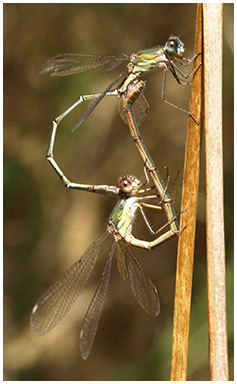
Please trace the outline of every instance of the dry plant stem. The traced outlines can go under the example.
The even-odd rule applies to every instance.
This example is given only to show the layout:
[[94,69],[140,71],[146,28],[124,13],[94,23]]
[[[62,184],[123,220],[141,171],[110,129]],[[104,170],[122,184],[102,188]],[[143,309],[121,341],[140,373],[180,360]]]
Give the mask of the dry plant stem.
[[[188,208],[189,209],[180,216],[180,234],[178,246],[175,297],[174,311],[172,353],[171,370],[171,381],[185,381],[187,376],[187,362],[191,297],[195,238],[197,204],[199,183],[200,154],[201,132],[201,125],[196,125],[193,120],[189,118],[187,132],[184,172],[182,196],[182,204],[181,211]],[[198,70],[193,80],[189,109],[192,114],[201,122],[201,92],[202,70]],[[197,4],[196,34],[195,41],[195,53],[202,52],[202,4]],[[197,65],[203,58],[200,54],[193,65]]]
[[[222,125],[222,17],[223,7],[221,3],[215,4],[208,3],[203,5],[204,39],[204,54],[205,58],[204,73],[204,102],[205,124],[205,142],[206,164],[206,194],[207,246],[207,268],[208,290],[208,311],[209,333],[209,351],[210,379],[213,381],[224,381],[228,380],[228,363],[227,340],[226,313],[225,267],[224,213],[223,200],[223,172]],[[216,49],[216,43],[218,43],[218,49]]]

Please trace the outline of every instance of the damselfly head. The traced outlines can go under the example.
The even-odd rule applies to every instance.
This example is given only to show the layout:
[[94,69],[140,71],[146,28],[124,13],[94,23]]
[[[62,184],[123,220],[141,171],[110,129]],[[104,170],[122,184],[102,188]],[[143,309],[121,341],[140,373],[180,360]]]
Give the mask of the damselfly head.
[[119,180],[119,185],[122,191],[122,192],[126,193],[130,193],[135,190],[140,186],[141,182],[135,176],[131,175],[127,175]]
[[184,44],[181,40],[181,39],[176,36],[170,36],[168,40],[165,45],[165,49],[168,54],[171,54],[177,56],[182,56],[182,53],[183,55],[185,49],[184,48]]

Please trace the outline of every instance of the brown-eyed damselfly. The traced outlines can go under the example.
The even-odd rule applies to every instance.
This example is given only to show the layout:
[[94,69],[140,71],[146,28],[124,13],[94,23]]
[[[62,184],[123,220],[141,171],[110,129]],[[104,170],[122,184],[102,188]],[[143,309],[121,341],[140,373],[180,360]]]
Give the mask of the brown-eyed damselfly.
[[[120,187],[110,186],[94,186],[93,192],[99,192],[108,193],[119,199],[115,207],[110,216],[107,226],[107,230],[95,241],[91,245],[86,251],[39,299],[36,303],[32,311],[31,320],[31,325],[33,333],[39,336],[47,333],[61,321],[78,297],[85,286],[91,274],[102,246],[107,237],[111,234],[114,240],[110,251],[107,257],[102,275],[84,318],[80,334],[80,351],[83,359],[87,358],[90,352],[98,326],[109,282],[113,257],[115,255],[120,276],[124,281],[128,281],[135,297],[142,308],[150,315],[157,316],[160,310],[160,304],[157,289],[144,269],[133,253],[130,245],[149,250],[165,241],[167,236],[166,234],[162,235],[151,241],[140,240],[133,236],[132,229],[136,213],[139,209],[145,222],[150,230],[150,226],[143,211],[143,207],[155,209],[160,209],[159,202],[156,195],[152,196],[143,195],[151,188],[142,188],[145,186],[135,177],[130,175],[120,179]],[[78,188],[81,189],[80,183]],[[73,184],[75,188],[77,184]],[[90,187],[88,191],[92,191]]]

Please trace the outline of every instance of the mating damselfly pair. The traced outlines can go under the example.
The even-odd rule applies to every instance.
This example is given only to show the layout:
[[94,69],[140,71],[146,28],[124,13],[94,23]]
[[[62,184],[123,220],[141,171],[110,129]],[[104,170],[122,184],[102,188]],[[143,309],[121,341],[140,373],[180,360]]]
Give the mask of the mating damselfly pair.
[[[48,61],[42,68],[42,73],[50,73],[54,76],[64,76],[86,71],[104,66],[107,73],[123,63],[128,62],[125,70],[101,93],[80,96],[77,101],[54,121],[47,157],[56,172],[66,187],[86,191],[105,194],[117,197],[118,201],[109,219],[106,232],[95,241],[75,264],[67,270],[59,280],[41,296],[34,307],[31,318],[32,329],[35,334],[42,335],[50,331],[64,316],[73,304],[84,287],[93,269],[100,250],[105,239],[111,234],[114,240],[111,250],[107,258],[101,278],[84,319],[80,336],[80,348],[82,357],[86,359],[91,349],[97,329],[109,281],[113,256],[115,255],[119,273],[122,279],[129,282],[135,297],[143,309],[148,313],[155,316],[159,314],[159,300],[156,288],[143,268],[134,255],[130,246],[134,246],[149,250],[179,233],[178,223],[172,200],[167,190],[168,182],[164,183],[141,137],[139,127],[150,109],[143,93],[146,83],[140,79],[145,74],[157,68],[164,68],[164,74],[162,96],[165,101],[165,87],[166,73],[169,69],[179,84],[190,84],[179,77],[180,76],[187,80],[196,72],[200,64],[186,76],[180,69],[175,62],[185,66],[191,64],[198,54],[189,60],[183,57],[184,46],[181,40],[175,36],[171,36],[164,46],[139,52],[130,56],[122,54],[118,56],[98,56],[74,54],[64,54],[56,56]],[[119,108],[121,117],[128,124],[131,135],[144,162],[146,179],[145,183],[141,183],[136,177],[129,175],[121,179],[119,187],[104,185],[89,185],[70,182],[59,167],[53,156],[54,145],[58,126],[61,120],[82,102],[91,99],[95,99],[73,128],[77,129],[104,96],[119,96]],[[140,212],[151,234],[158,237],[151,241],[147,241],[134,237],[132,232],[136,211]],[[157,231],[153,230],[144,212],[143,207],[164,211],[167,217],[167,223]],[[147,194],[153,187],[145,187],[149,180],[147,171],[151,177],[157,192],[151,195]],[[171,227],[166,233],[159,233],[167,226]],[[125,76],[117,88],[111,89]],[[192,119],[197,121],[190,112],[186,111]]]

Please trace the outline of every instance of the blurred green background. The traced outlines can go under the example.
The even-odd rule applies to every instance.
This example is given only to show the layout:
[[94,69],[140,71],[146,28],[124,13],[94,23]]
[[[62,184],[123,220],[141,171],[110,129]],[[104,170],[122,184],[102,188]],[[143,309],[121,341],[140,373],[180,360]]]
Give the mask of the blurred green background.
[[[114,198],[65,189],[45,158],[52,127],[52,119],[66,109],[79,95],[101,91],[119,74],[119,69],[102,76],[100,70],[63,78],[50,78],[39,73],[41,67],[48,58],[63,52],[107,55],[133,52],[163,44],[171,34],[179,34],[186,46],[185,57],[192,57],[195,29],[196,4],[174,4],[4,4],[4,376],[8,380],[169,380],[177,239],[162,245],[149,254],[136,249],[135,253],[158,287],[161,303],[161,312],[158,318],[149,317],[137,304],[128,285],[121,281],[114,265],[105,305],[92,351],[86,363],[80,358],[78,343],[80,326],[105,260],[102,253],[95,272],[73,308],[59,325],[47,335],[39,338],[31,333],[29,320],[32,307],[38,298],[86,249],[105,229],[108,217],[115,204]],[[108,98],[103,100],[93,113],[75,133],[71,133],[72,128],[86,106],[79,106],[60,126],[56,142],[55,157],[69,179],[74,182],[116,185],[119,177],[129,172],[143,179],[143,164],[128,133],[128,128],[119,117],[116,98]],[[181,173],[176,184],[176,211],[180,210],[181,184],[184,156],[187,115],[161,102],[162,70],[148,75],[145,93],[152,110],[142,128],[143,138],[163,177],[165,173],[164,166],[169,167],[171,178],[175,177],[178,169]],[[223,100],[226,243],[227,294],[230,378],[233,379],[233,48],[233,4],[224,4],[224,96]],[[202,149],[201,170],[190,334],[188,380],[209,380],[206,283],[204,154]],[[178,86],[169,74],[167,84],[167,98],[184,108],[188,108],[189,88]],[[145,239],[146,233],[137,219],[134,232]],[[216,50],[220,46],[216,40]]]

